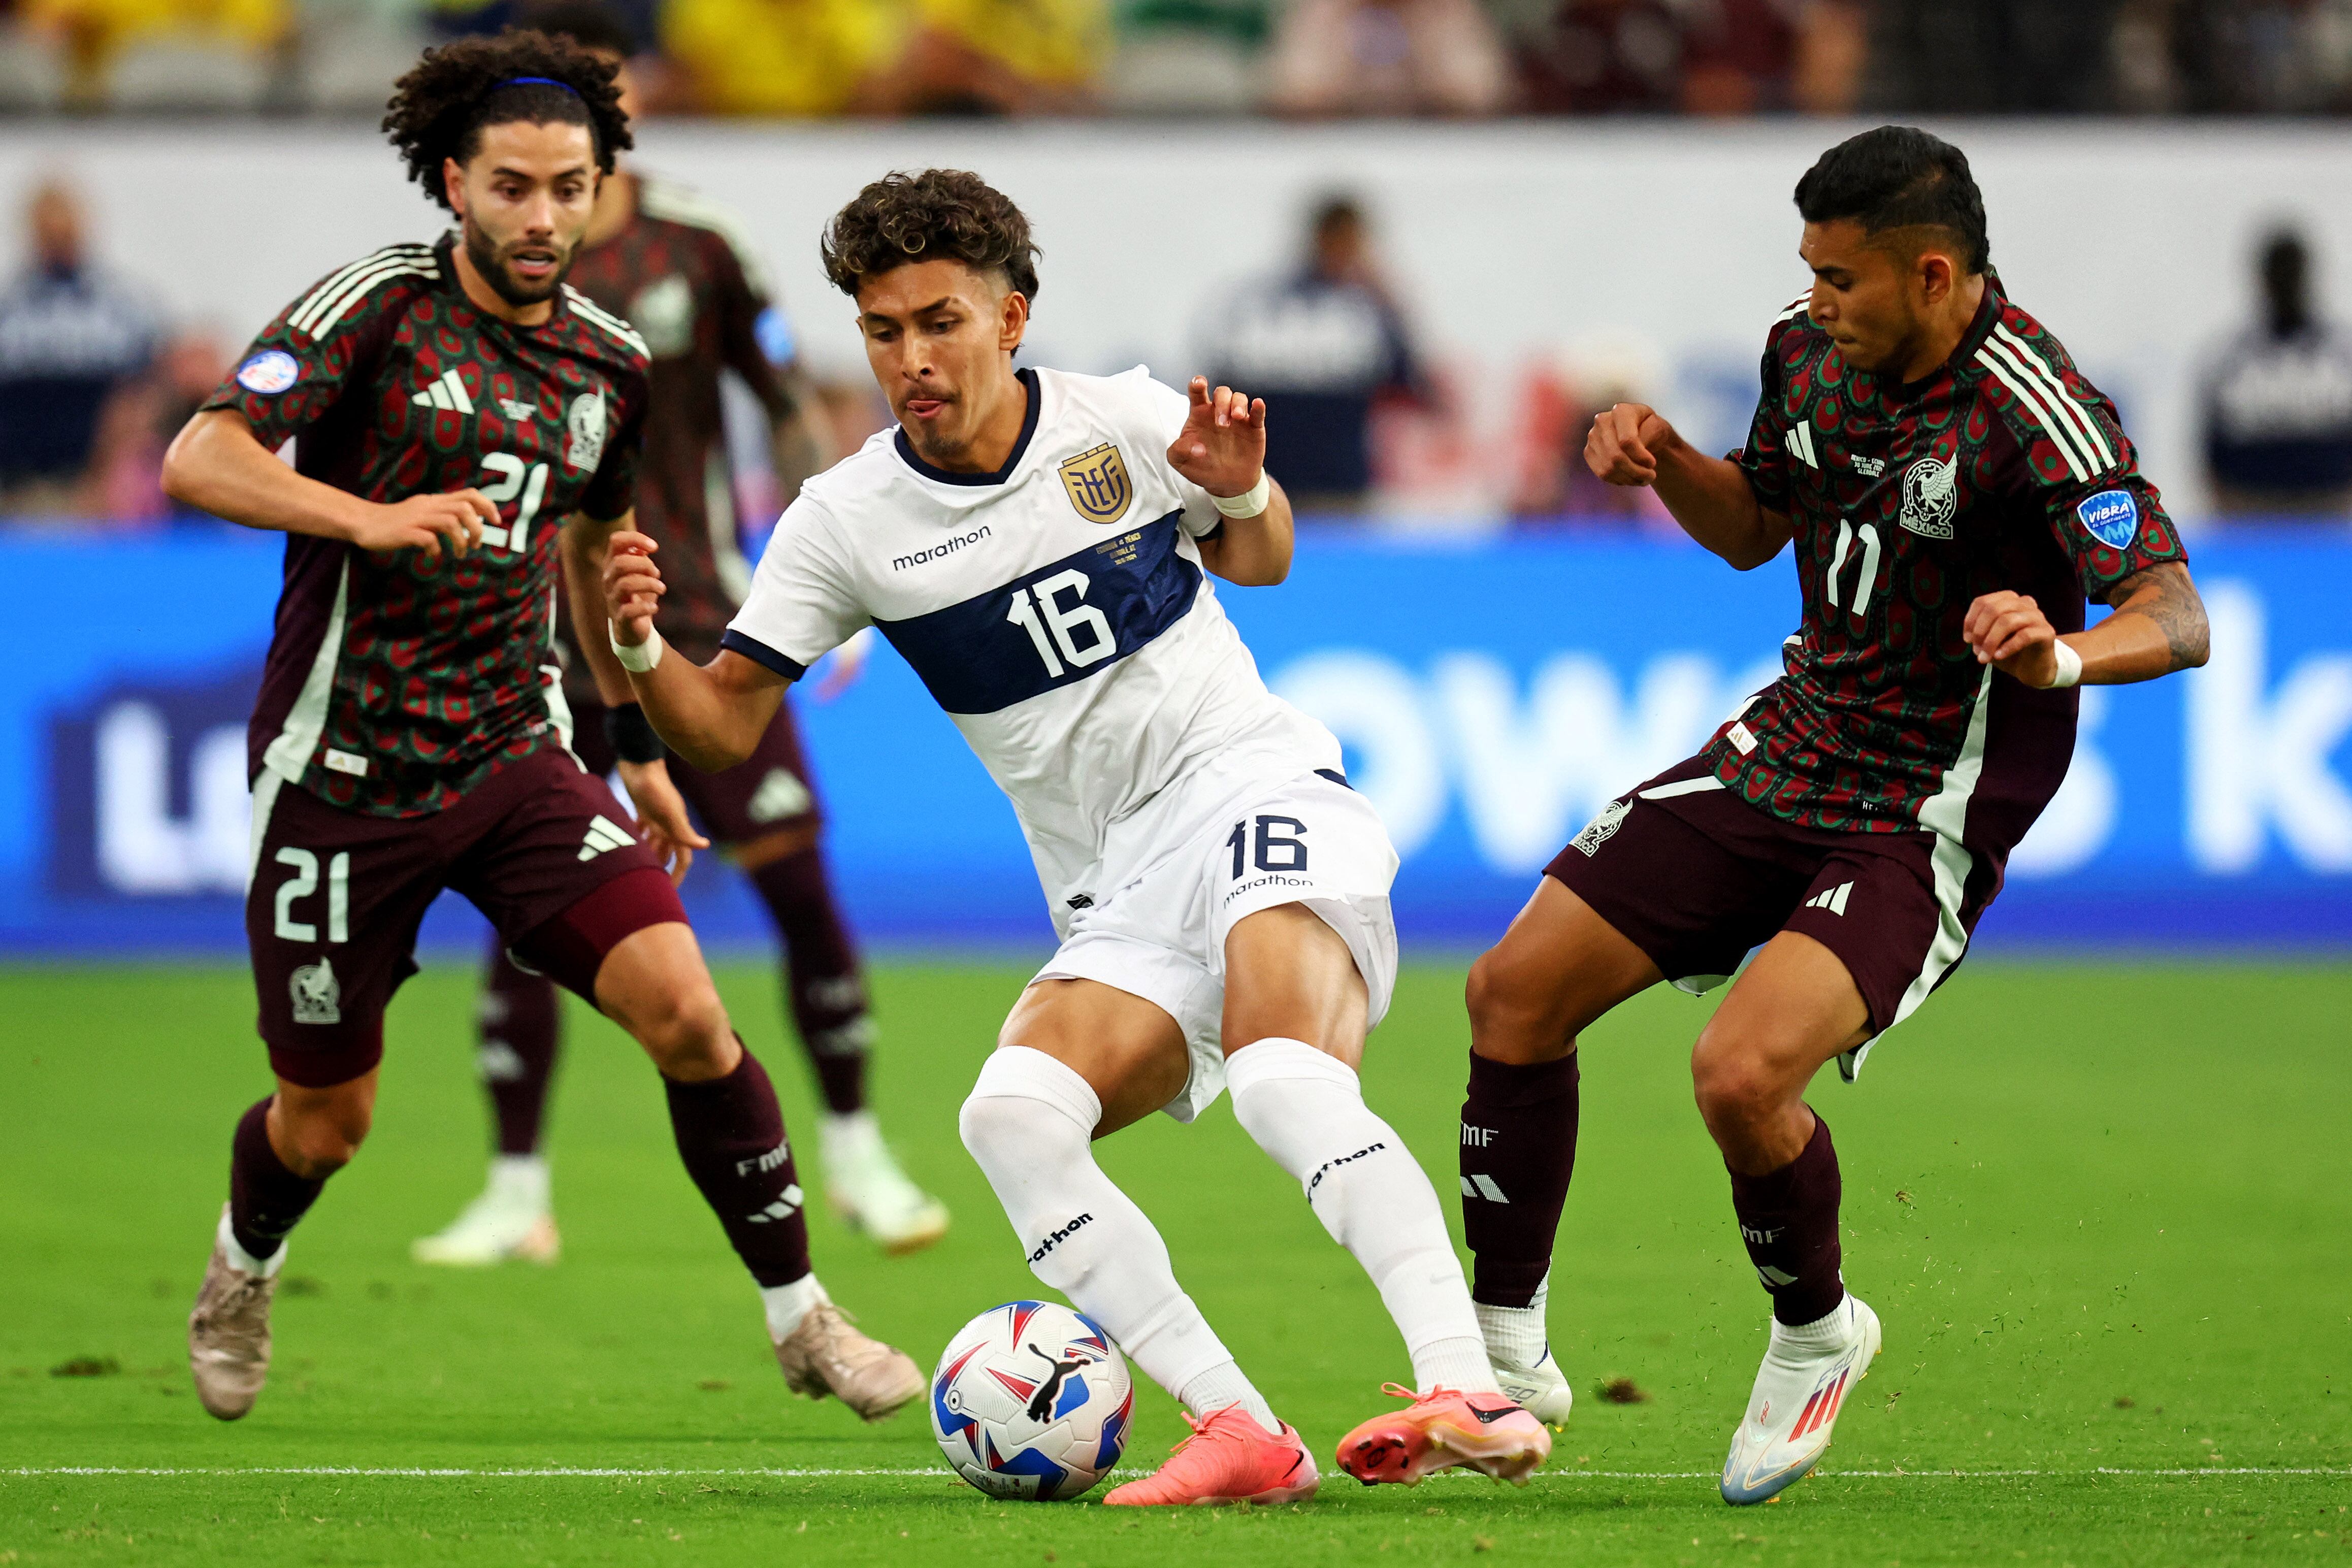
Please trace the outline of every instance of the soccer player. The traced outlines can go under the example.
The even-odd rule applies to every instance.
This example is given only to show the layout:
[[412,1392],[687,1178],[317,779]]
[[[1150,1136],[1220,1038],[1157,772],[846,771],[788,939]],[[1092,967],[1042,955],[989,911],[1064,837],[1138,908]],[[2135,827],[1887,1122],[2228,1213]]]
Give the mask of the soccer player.
[[[1650,407],[1620,404],[1595,419],[1586,459],[1610,483],[1653,486],[1687,533],[1740,571],[1770,562],[1791,542],[1804,612],[1780,680],[1749,699],[1699,754],[1622,795],[1571,840],[1468,985],[1473,1054],[1459,1152],[1479,1311],[1501,1384],[1549,1420],[1566,1418],[1570,1391],[1545,1345],[1544,1306],[1553,1238],[1572,1169],[1578,1118],[1578,1034],[1619,1003],[1664,979],[1702,993],[1751,961],[1696,1039],[1692,1060],[1696,1105],[1726,1159],[1740,1235],[1773,1306],[1769,1346],[1721,1476],[1727,1501],[1761,1502],[1805,1474],[1826,1448],[1841,1406],[1881,1346],[1880,1321],[1841,1279],[1839,1166],[1827,1124],[1803,1100],[1815,1071],[1834,1058],[1850,1081],[1875,1039],[1912,1014],[1959,963],[2012,848],[2062,783],[2072,753],[2080,684],[2142,682],[2205,661],[2207,626],[2178,534],[2137,466],[2115,409],[1990,268],[1983,203],[1962,153],[1921,131],[1885,127],[1827,152],[1795,187],[1812,285],[1769,330],[1759,403],[1745,448],[1722,460],[1699,453]],[[2086,597],[2116,612],[2085,630]]]
[[[680,647],[708,659],[751,578],[740,547],[721,412],[721,373],[732,369],[757,396],[770,424],[780,480],[793,486],[832,457],[813,398],[779,363],[791,360],[790,331],[757,264],[725,216],[671,184],[623,167],[603,180],[569,283],[607,314],[628,321],[646,344],[652,360],[635,526],[663,543],[672,587],[666,625]],[[719,774],[687,769],[670,776],[703,828],[751,882],[784,941],[784,997],[827,1107],[818,1142],[828,1201],[887,1251],[913,1252],[944,1235],[949,1215],[898,1167],[865,1100],[870,1024],[857,956],[835,900],[819,845],[820,816],[789,702],[784,704],[749,760]],[[414,1244],[419,1261],[480,1266],[514,1255],[551,1262],[558,1247],[546,1164],[539,1152],[547,1093],[558,1053],[560,1012],[553,981],[519,967],[494,936],[478,1018],[480,1070],[493,1105],[497,1145],[486,1190],[446,1229]],[[604,707],[588,661],[567,645],[565,692],[573,714],[572,749],[593,773],[608,777],[618,760],[648,764],[665,753],[634,702]],[[614,66],[624,113],[635,116],[629,32],[607,7],[578,2],[530,12],[534,29],[566,37]]]
[[[250,737],[256,797],[247,927],[276,1092],[247,1110],[234,1135],[229,1192],[190,1326],[191,1369],[206,1410],[231,1420],[250,1409],[268,1370],[269,1308],[289,1232],[365,1137],[375,1096],[385,1003],[409,973],[418,921],[443,888],[459,890],[488,916],[520,961],[587,998],[636,1037],[660,1072],[680,1156],[757,1283],[788,1384],[878,1418],[920,1391],[922,1375],[905,1356],[850,1328],[810,1269],[801,1191],[771,1081],[731,1029],[662,861],[695,840],[660,759],[622,764],[647,837],[642,843],[604,784],[575,760],[551,642],[559,562],[580,614],[602,622],[596,565],[606,532],[628,526],[647,401],[646,348],[629,326],[564,286],[600,181],[630,138],[607,64],[541,34],[511,33],[431,50],[400,82],[383,123],[413,177],[458,220],[458,232],[432,246],[394,246],[331,273],[281,313],[172,446],[164,479],[174,498],[240,523],[289,533],[284,585]],[[598,648],[610,700],[626,700],[626,680]],[[272,455],[291,437],[293,467]]]
[[1110,1504],[1295,1500],[1315,1490],[1318,1468],[1294,1428],[1278,1421],[1175,1279],[1166,1247],[1143,1213],[1097,1167],[1088,1145],[1157,1110],[1191,1121],[1228,1086],[1242,1126],[1302,1188],[1318,1219],[1367,1269],[1402,1333],[1414,1371],[1408,1408],[1361,1425],[1339,1447],[1340,1464],[1365,1482],[1407,1480],[1456,1464],[1521,1481],[1549,1452],[1543,1426],[1497,1392],[1433,1187],[1396,1133],[1363,1104],[1356,1068],[1392,990],[1396,951],[1388,895],[1397,859],[1375,812],[1347,786],[1330,732],[1268,693],[1202,573],[1246,585],[1281,582],[1293,551],[1289,503],[1264,473],[1265,404],[1194,378],[1187,398],[1136,370],[1108,378],[1013,367],[1038,286],[1027,221],[1012,202],[969,173],[935,170],[871,183],[831,221],[823,249],[829,279],[856,302],[869,362],[898,423],[804,489],[779,523],[743,607],[707,667],[669,652],[652,622],[667,585],[654,540],[614,534],[604,577],[616,649],[653,724],[677,754],[707,769],[731,765],[752,748],[789,685],[825,651],[871,624],[904,655],[1015,805],[1063,944],[1013,1007],[961,1113],[961,1129],[1040,1280],[1063,1291],[1185,1407],[1196,1433],[1157,1474],[1111,1491]]

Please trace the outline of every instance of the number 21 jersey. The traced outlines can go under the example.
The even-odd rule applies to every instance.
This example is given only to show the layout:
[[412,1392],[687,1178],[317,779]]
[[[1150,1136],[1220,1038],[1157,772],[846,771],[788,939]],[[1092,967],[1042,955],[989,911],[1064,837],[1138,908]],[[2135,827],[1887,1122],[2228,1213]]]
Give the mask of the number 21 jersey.
[[563,287],[546,322],[525,328],[482,313],[462,291],[449,236],[436,246],[394,246],[328,275],[271,322],[205,406],[236,410],[272,450],[293,437],[299,471],[375,503],[477,488],[499,506],[500,522],[466,559],[413,549],[376,552],[300,533],[289,536],[275,631],[248,738],[251,776],[267,769],[338,805],[376,816],[414,816],[443,809],[501,764],[568,742],[569,726],[549,639],[562,604],[558,528],[573,512],[608,521],[632,510],[646,395],[646,350],[633,329]]

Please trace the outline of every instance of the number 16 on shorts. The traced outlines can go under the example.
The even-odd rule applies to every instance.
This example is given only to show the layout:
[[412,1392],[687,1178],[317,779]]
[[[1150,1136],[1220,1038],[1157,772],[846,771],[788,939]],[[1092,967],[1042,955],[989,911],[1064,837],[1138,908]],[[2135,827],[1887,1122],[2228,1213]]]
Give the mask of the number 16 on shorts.
[[1260,815],[1252,819],[1237,821],[1226,843],[1232,853],[1231,879],[1239,880],[1251,864],[1260,872],[1306,872],[1307,868],[1307,825],[1296,817],[1276,815]]

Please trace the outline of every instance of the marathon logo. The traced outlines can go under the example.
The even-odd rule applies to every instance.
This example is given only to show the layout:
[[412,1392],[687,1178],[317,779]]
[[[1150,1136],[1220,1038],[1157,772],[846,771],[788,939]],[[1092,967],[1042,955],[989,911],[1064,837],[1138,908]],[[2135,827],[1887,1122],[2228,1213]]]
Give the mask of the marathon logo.
[[1352,1153],[1328,1161],[1319,1167],[1307,1184],[1307,1196],[1311,1205],[1318,1188],[1328,1174],[1337,1168],[1360,1160],[1387,1148],[1385,1142],[1377,1142]]
[[990,526],[983,524],[970,533],[952,537],[939,544],[905,555],[895,557],[892,562],[893,571],[902,570],[945,557],[976,542],[991,534]]
[[1092,1213],[1087,1212],[1076,1216],[1066,1225],[1050,1233],[1028,1257],[1028,1262],[1033,1268],[1038,1264],[1063,1241],[1093,1220]]

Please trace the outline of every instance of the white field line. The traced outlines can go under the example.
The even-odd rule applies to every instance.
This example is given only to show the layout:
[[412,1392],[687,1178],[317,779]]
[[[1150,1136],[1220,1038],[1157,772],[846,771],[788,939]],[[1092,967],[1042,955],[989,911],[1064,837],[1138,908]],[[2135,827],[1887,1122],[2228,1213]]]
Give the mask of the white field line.
[[[273,1467],[218,1468],[78,1467],[14,1467],[0,1470],[0,1475],[22,1478],[68,1477],[212,1478],[247,1476],[331,1478],[516,1479],[805,1479],[889,1477],[953,1479],[949,1469],[929,1467],[677,1468],[658,1468]],[[1865,1469],[1817,1471],[1813,1479],[1941,1479],[2240,1477],[2304,1477],[2352,1478],[2352,1468],[2223,1467],[2188,1468],[2097,1467],[2067,1470],[2024,1468],[1957,1469]],[[1537,1479],[1688,1480],[1718,1479],[1715,1471],[1617,1471],[1568,1468],[1536,1472]],[[1471,1471],[1441,1472],[1443,1479],[1471,1479]],[[1141,1476],[1149,1470],[1120,1468],[1114,1476]]]

